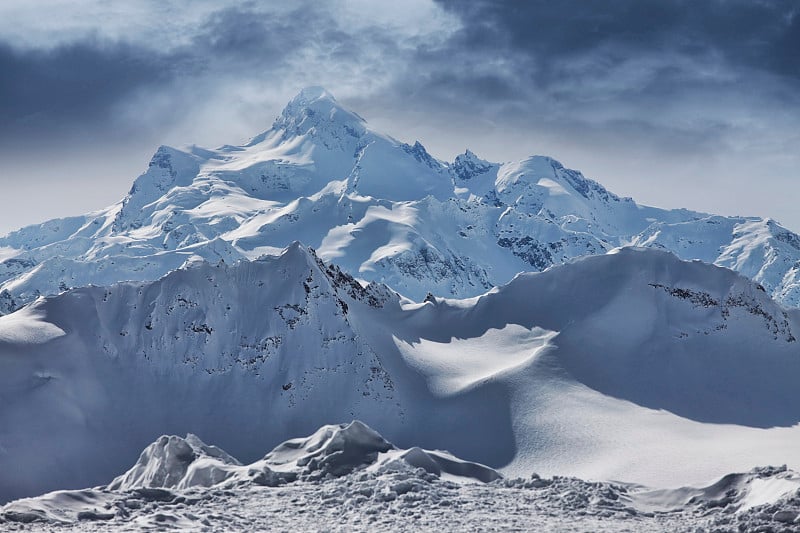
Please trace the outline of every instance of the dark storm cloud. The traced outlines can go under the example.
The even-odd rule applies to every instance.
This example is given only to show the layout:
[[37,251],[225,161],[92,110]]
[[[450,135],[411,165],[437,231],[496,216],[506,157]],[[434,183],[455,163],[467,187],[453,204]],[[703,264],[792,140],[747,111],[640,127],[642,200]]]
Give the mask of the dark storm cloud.
[[156,54],[151,50],[123,43],[102,43],[92,39],[46,50],[17,49],[6,43],[0,44],[0,139],[23,138],[42,135],[61,135],[103,123],[109,119],[115,105],[137,91],[149,88],[156,88],[170,81],[184,62],[183,58]]
[[743,65],[800,80],[800,6],[792,0],[759,1],[747,0],[613,0],[602,2],[589,2],[581,0],[511,2],[486,0],[463,2],[452,0],[438,0],[446,8],[459,14],[465,24],[458,45],[485,52],[522,51],[541,65],[552,67],[563,59],[593,53],[600,49],[608,49],[614,52],[608,55],[610,61],[622,61],[632,54],[665,51],[688,56],[719,54],[731,65]]
[[711,63],[734,74],[749,72],[776,76],[791,84],[800,84],[800,8],[795,1],[755,2],[751,0],[613,0],[605,2],[589,2],[581,0],[512,2],[487,0],[468,2],[439,0],[440,4],[460,17],[465,25],[450,42],[448,47],[435,51],[441,57],[462,57],[466,63],[506,59],[515,63],[515,69],[508,73],[509,83],[526,84],[540,90],[552,90],[554,98],[571,82],[584,85],[587,91],[608,91],[596,81],[617,73],[614,69],[641,58],[652,57],[651,72],[644,86],[633,85],[617,91],[629,93],[668,93],[686,88],[687,84],[706,85],[713,82],[698,65]]
[[200,34],[194,39],[195,51],[211,57],[216,60],[227,59],[242,60],[246,59],[261,62],[269,62],[280,60],[288,51],[299,46],[306,37],[303,25],[289,23],[293,16],[280,15],[271,15],[245,8],[229,7],[211,14],[202,27]]
[[510,127],[546,130],[546,135],[589,145],[602,137],[647,142],[653,146],[693,152],[722,147],[742,131],[740,123],[768,124],[783,105],[789,115],[796,115],[800,82],[800,5],[793,1],[711,0],[613,0],[598,2],[579,0],[514,2],[491,0],[471,1],[437,0],[448,11],[457,15],[463,25],[448,40],[435,46],[419,46],[409,64],[414,66],[396,79],[395,94],[413,94],[432,109],[463,112],[464,108],[493,121],[503,121]]
[[[357,39],[354,35],[343,30],[327,8],[316,4],[299,3],[294,9],[280,13],[265,12],[251,7],[229,7],[211,14],[192,43],[192,53],[209,58],[212,70],[225,71],[238,70],[240,76],[268,77],[277,68],[287,67],[287,61],[309,50],[316,57],[322,56],[332,58],[343,64],[354,62],[360,55],[360,47],[353,45]],[[243,69],[247,67],[261,70],[249,72]]]
[[[89,131],[100,138],[109,134],[142,134],[179,120],[181,116],[217,98],[215,91],[226,90],[235,82],[283,82],[304,67],[291,64],[307,54],[314,60],[326,60],[343,66],[359,63],[367,48],[356,44],[357,40],[372,39],[372,49],[388,46],[377,31],[366,30],[358,37],[342,28],[328,10],[315,4],[300,3],[293,9],[277,12],[260,11],[255,4],[224,8],[211,13],[199,26],[187,30],[191,36],[185,43],[170,47],[163,43],[117,42],[88,37],[52,48],[18,48],[0,40],[0,139],[56,138]],[[121,108],[126,105],[140,108],[141,114],[126,108],[127,115],[118,120]]]
[[246,60],[264,67],[273,66],[283,58],[285,51],[298,44],[297,33],[290,30],[281,18],[270,18],[252,11],[230,8],[213,13],[201,27],[189,44],[171,49],[130,42],[111,42],[89,37],[50,49],[18,48],[0,40],[0,138],[25,140],[30,137],[57,137],[92,129],[97,136],[104,136],[118,127],[157,127],[175,118],[171,113],[158,118],[158,124],[128,124],[114,120],[115,113],[135,96],[144,93],[156,96],[165,94],[176,102],[171,107],[177,115],[187,105],[176,86],[216,69],[228,70],[240,68]]
[[[0,162],[0,185],[15,182],[17,174],[54,176],[52,161],[23,154],[55,153],[70,159],[79,174],[104,180],[113,170],[123,192],[154,145],[193,142],[208,145],[235,142],[267,128],[280,108],[303,85],[323,85],[381,129],[404,140],[422,139],[437,157],[449,158],[467,146],[494,160],[513,159],[537,152],[552,155],[601,179],[618,176],[619,191],[659,203],[682,183],[691,188],[714,172],[743,183],[766,168],[786,184],[796,177],[796,148],[800,117],[800,5],[794,0],[444,0],[377,3],[366,0],[274,2],[197,0],[189,10],[179,0],[134,0],[121,4],[90,0],[46,10],[20,0],[6,0],[0,8]],[[97,158],[94,153],[109,154],[113,147],[134,162],[121,166],[121,157]],[[710,184],[707,199],[720,197]],[[711,208],[699,199],[693,208]],[[96,163],[94,171],[84,169],[90,160]],[[671,205],[684,205],[683,195]]]
[[[352,86],[383,86],[382,94],[363,96],[391,103],[404,100],[396,96],[414,95],[414,105],[433,110],[463,110],[468,105],[484,116],[515,121],[555,121],[560,128],[571,128],[580,123],[638,128],[634,123],[662,124],[664,131],[678,130],[664,114],[700,106],[708,93],[716,91],[750,103],[760,98],[789,105],[797,102],[796,88],[800,83],[800,11],[794,1],[710,0],[613,0],[598,2],[579,0],[514,2],[491,0],[439,0],[440,5],[460,19],[461,27],[441,41],[422,41],[403,47],[378,25],[362,25],[356,30],[342,23],[330,6],[302,1],[290,9],[270,10],[257,2],[219,9],[188,31],[191,38],[178,44],[115,42],[89,37],[51,49],[19,48],[0,41],[0,137],[53,135],[77,129],[124,130],[125,120],[113,121],[122,104],[146,107],[161,104],[157,111],[139,114],[144,120],[126,126],[155,129],[186,114],[196,102],[209,102],[238,79],[265,84],[291,84],[348,82]],[[145,93],[153,98],[133,99]]]

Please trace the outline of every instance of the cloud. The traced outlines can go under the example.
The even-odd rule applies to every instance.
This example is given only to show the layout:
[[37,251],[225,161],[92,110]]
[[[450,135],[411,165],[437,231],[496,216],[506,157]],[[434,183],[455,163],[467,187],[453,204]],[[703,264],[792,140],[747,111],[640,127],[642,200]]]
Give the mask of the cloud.
[[0,71],[4,72],[0,86],[0,139],[7,142],[13,139],[68,134],[77,130],[84,130],[109,121],[117,104],[137,91],[155,88],[168,82],[175,74],[175,65],[181,63],[178,58],[157,55],[148,50],[122,43],[105,43],[87,40],[57,47],[49,50],[20,50],[0,42]]
[[[23,3],[5,4],[6,24],[0,22],[0,66],[5,74],[0,81],[0,139],[64,138],[80,130],[98,138],[143,136],[173,139],[178,133],[190,135],[190,140],[226,142],[231,139],[212,139],[206,118],[219,125],[218,116],[227,112],[231,129],[243,130],[241,122],[258,119],[263,130],[267,108],[273,115],[301,86],[323,84],[340,96],[371,94],[391,83],[397,70],[404,69],[418,45],[449,35],[439,18],[443,11],[427,0],[412,0],[407,7],[378,9],[373,3],[357,0],[322,4],[306,0],[284,6],[254,2],[200,2],[196,11],[179,10],[175,2],[156,3],[140,0],[117,9],[104,2],[84,0],[70,10],[51,0],[53,12],[43,13],[54,32],[20,32],[19,24],[36,26],[36,10]],[[96,15],[97,26],[87,25],[89,14]],[[8,20],[17,20],[19,25],[9,25]],[[202,132],[198,140],[192,132]]]
[[[0,151],[36,149],[34,140],[62,146],[82,144],[97,149],[127,145],[141,147],[192,142],[209,145],[240,141],[267,128],[284,104],[304,85],[323,85],[378,127],[405,140],[421,139],[435,155],[448,159],[467,146],[496,161],[542,152],[581,168],[619,191],[653,201],[654,194],[672,194],[653,185],[673,180],[676,190],[708,179],[706,169],[736,177],[743,188],[747,173],[773,164],[775,179],[786,183],[800,158],[791,154],[800,126],[800,7],[792,0],[628,0],[588,1],[412,0],[391,4],[362,0],[300,1],[289,3],[197,0],[189,11],[180,0],[132,0],[123,4],[96,0],[5,1],[0,9]],[[123,192],[139,167],[114,166]],[[80,149],[75,149],[75,168],[87,163]],[[16,179],[0,165],[0,183]],[[86,176],[107,175],[108,167],[97,167]],[[696,208],[709,197],[698,197]]]
[[441,0],[437,3],[459,18],[460,26],[448,39],[433,46],[420,46],[390,89],[397,95],[413,94],[420,104],[440,113],[472,113],[477,121],[502,122],[507,129],[550,140],[549,146],[568,139],[586,149],[607,147],[604,138],[664,154],[709,154],[709,150],[744,144],[753,130],[777,140],[800,121],[800,54],[796,53],[800,36],[800,8],[792,1],[753,2],[748,0],[613,0],[606,2],[587,2],[579,0],[514,2],[491,0],[468,2]]
[[438,0],[445,8],[459,14],[465,24],[460,44],[477,50],[502,49],[522,51],[535,58],[540,67],[555,68],[561,60],[605,50],[607,61],[620,62],[631,56],[668,50],[683,56],[719,54],[730,64],[747,66],[800,79],[800,58],[796,52],[800,31],[800,6],[791,0],[760,1],[744,0],[612,0],[605,2],[587,2],[579,0],[512,2],[481,0],[467,3],[450,0]]
[[[10,1],[6,25],[0,24],[0,66],[5,74],[0,84],[0,138],[57,135],[73,130],[90,130],[170,136],[204,130],[202,120],[228,112],[232,122],[266,119],[256,108],[276,110],[302,85],[323,84],[344,100],[391,115],[405,113],[411,103],[419,112],[440,116],[473,113],[478,121],[505,122],[511,129],[543,125],[553,132],[607,129],[628,130],[633,137],[650,130],[654,142],[686,132],[732,135],[743,125],[764,123],[800,101],[796,90],[800,80],[800,10],[793,1],[707,0],[613,0],[601,3],[576,0],[515,2],[484,0],[469,2],[416,0],[401,6],[381,7],[362,0],[322,3],[303,1],[284,6],[254,2],[199,2],[191,12],[170,1],[138,0],[121,8],[93,0],[84,0],[70,10],[50,0],[48,34],[32,31],[23,47],[8,44],[25,32],[19,26],[32,25],[38,12],[27,3]],[[96,13],[99,24],[91,27],[89,13]]]
[[749,213],[773,216],[798,228],[800,219],[788,204],[800,200],[800,190],[786,185],[797,179],[800,157],[795,147],[800,129],[800,6],[789,0],[612,0],[601,2],[532,0],[525,2],[436,0],[445,10],[458,17],[459,25],[447,40],[418,48],[408,68],[399,74],[391,88],[396,98],[412,94],[414,103],[454,134],[436,137],[435,128],[415,126],[414,121],[425,121],[424,112],[394,121],[451,151],[465,145],[492,159],[511,159],[540,152],[562,159],[565,164],[580,168],[618,192],[655,205],[692,208],[731,214]]
[[618,106],[623,114],[638,106],[659,107],[652,104],[687,100],[686,95],[712,90],[748,96],[754,89],[774,100],[778,97],[796,101],[786,87],[796,88],[800,83],[800,7],[789,1],[755,2],[748,0],[661,1],[649,0],[613,0],[606,2],[586,2],[578,0],[514,2],[483,0],[469,3],[439,0],[445,8],[459,15],[463,24],[459,33],[445,46],[422,58],[432,63],[469,66],[479,84],[485,75],[472,65],[513,65],[497,70],[505,75],[505,83],[494,84],[503,91],[483,93],[486,97],[507,98],[512,92],[504,88],[509,85],[520,88],[513,97],[528,100],[533,93],[556,109],[583,109],[585,103]]

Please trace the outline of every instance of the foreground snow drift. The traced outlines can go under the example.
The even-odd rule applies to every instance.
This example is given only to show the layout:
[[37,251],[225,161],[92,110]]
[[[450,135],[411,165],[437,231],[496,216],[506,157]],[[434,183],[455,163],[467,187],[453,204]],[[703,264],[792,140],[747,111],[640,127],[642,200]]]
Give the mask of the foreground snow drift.
[[245,466],[219,448],[206,445],[195,436],[163,436],[146,448],[133,468],[106,486],[76,491],[61,491],[0,506],[0,525],[12,530],[22,526],[31,531],[56,526],[61,530],[133,530],[144,528],[252,530],[289,528],[296,530],[395,530],[406,527],[417,531],[476,530],[490,520],[493,529],[607,531],[623,529],[641,531],[693,531],[706,528],[750,530],[760,527],[779,527],[800,522],[800,475],[785,468],[760,468],[744,474],[730,474],[709,487],[656,490],[619,483],[591,483],[567,477],[506,479],[489,467],[461,460],[445,452],[398,449],[360,421],[321,428],[309,437],[289,440],[256,462]]
[[[785,464],[800,469],[800,413],[798,312],[783,309],[755,284],[729,270],[679,259],[656,250],[626,249],[516,278],[510,284],[469,300],[428,299],[416,304],[377,284],[366,286],[295,244],[278,256],[233,265],[195,261],[155,282],[77,289],[39,301],[0,320],[0,500],[102,483],[133,462],[140,450],[159,435],[192,433],[249,463],[259,458],[265,448],[334,421],[360,419],[403,448],[442,449],[513,475],[571,475],[589,479],[613,479],[662,487],[696,484],[759,464]],[[136,479],[215,480],[237,464],[217,458],[213,468],[161,473],[143,469]],[[447,473],[447,458],[410,450],[403,459]],[[190,440],[164,448],[164,453],[188,457],[198,453]]]
[[190,434],[184,439],[176,436],[163,436],[145,449],[134,467],[107,485],[108,490],[124,491],[145,487],[174,488],[209,487],[233,481],[247,481],[262,485],[273,486],[296,480],[315,480],[329,476],[338,477],[358,469],[379,470],[390,464],[398,468],[420,468],[438,477],[489,482],[502,477],[495,470],[479,464],[462,461],[446,452],[424,450],[417,448],[406,450],[398,449],[369,427],[357,420],[348,424],[324,426],[307,438],[294,439],[284,442],[261,459],[249,465],[243,465],[219,448],[205,445],[197,436]]

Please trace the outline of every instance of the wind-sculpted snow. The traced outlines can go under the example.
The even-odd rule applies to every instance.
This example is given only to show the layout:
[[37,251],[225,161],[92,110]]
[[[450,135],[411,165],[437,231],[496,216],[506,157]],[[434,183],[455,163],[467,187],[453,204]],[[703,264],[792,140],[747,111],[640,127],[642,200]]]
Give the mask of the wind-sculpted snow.
[[192,433],[185,438],[174,436],[163,436],[146,448],[133,468],[115,479],[108,485],[108,489],[121,491],[139,488],[187,488],[197,486],[213,486],[230,478],[232,472],[242,464],[219,448],[212,446],[208,446]]
[[432,157],[421,143],[407,144],[371,129],[361,117],[343,107],[322,88],[307,88],[291,101],[269,129],[241,146],[226,145],[216,149],[160,147],[123,200],[108,208],[82,216],[53,220],[13,232],[0,240],[0,313],[9,313],[40,296],[87,285],[106,285],[125,280],[156,280],[195,254],[213,263],[277,254],[296,239],[317,250],[323,259],[337,262],[345,271],[360,279],[382,282],[410,298],[421,299],[428,293],[448,297],[472,297],[505,283],[520,271],[539,271],[587,254],[602,254],[618,246],[633,245],[666,249],[685,259],[697,259],[731,268],[758,282],[776,299],[788,306],[800,306],[800,237],[770,219],[717,216],[683,210],[665,210],[637,205],[633,200],[615,195],[596,182],[550,158],[541,156],[501,164],[484,161],[468,150],[449,164]]
[[[732,271],[698,262],[684,262],[663,251],[627,248],[516,278],[508,284],[466,301],[429,297],[417,304],[377,283],[365,285],[297,243],[279,254],[254,261],[208,263],[197,257],[155,282],[127,282],[105,287],[86,287],[45,298],[0,319],[0,493],[2,500],[106,482],[132,462],[143,447],[160,435],[193,433],[251,464],[269,447],[334,421],[360,419],[409,452],[398,458],[431,472],[449,472],[450,456],[413,449],[443,450],[512,475],[572,475],[590,479],[615,479],[663,487],[697,483],[759,464],[799,464],[800,414],[798,312],[780,307],[756,284]],[[338,474],[360,464],[339,447],[341,431],[327,426],[307,441],[287,443],[267,466],[280,473],[278,454],[316,466],[314,472]],[[195,458],[212,454],[192,441],[166,441],[149,455],[156,460],[177,456],[179,469],[144,466],[133,480],[187,479],[216,481],[225,468],[196,469]],[[353,456],[384,452],[385,442],[360,426],[352,427],[365,447]],[[269,484],[280,478],[264,473]]]
[[146,488],[188,489],[194,487],[209,487],[244,482],[267,486],[279,486],[295,480],[313,481],[329,477],[342,477],[357,470],[380,471],[389,468],[404,470],[421,469],[438,477],[475,481],[490,482],[502,477],[498,472],[486,466],[461,460],[445,452],[418,449],[400,450],[359,420],[345,424],[324,426],[308,437],[292,439],[282,443],[262,458],[249,465],[243,465],[218,447],[205,445],[197,436],[190,434],[185,438],[174,436],[162,436],[143,451],[135,465],[124,474],[116,478],[107,486],[107,490],[126,491]]
[[546,478],[533,474],[525,478],[505,478],[487,466],[464,461],[445,452],[397,448],[360,421],[323,427],[309,437],[289,440],[252,464],[244,465],[218,448],[206,445],[195,436],[163,436],[146,448],[133,468],[104,487],[51,493],[38,497],[19,500],[0,507],[0,523],[6,530],[29,530],[122,531],[148,529],[215,530],[291,529],[296,530],[375,531],[410,529],[417,531],[507,530],[638,531],[772,530],[796,524],[800,509],[800,475],[784,467],[757,468],[745,473],[727,475],[709,486],[659,490],[624,483],[592,482],[561,476]]

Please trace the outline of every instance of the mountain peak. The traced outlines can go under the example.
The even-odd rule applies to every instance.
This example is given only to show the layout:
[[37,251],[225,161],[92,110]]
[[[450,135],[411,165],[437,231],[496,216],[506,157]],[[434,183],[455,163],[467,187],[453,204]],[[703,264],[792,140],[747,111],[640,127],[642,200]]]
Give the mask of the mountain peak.
[[483,175],[491,170],[496,166],[488,161],[482,159],[477,156],[471,151],[468,148],[464,153],[457,156],[452,166],[454,172],[457,178],[462,181],[467,181],[477,176]]
[[337,103],[335,97],[323,87],[319,86],[311,86],[301,89],[300,91],[289,103],[303,104],[307,105],[318,100],[327,100],[333,103]]
[[323,132],[337,131],[353,137],[360,137],[366,133],[366,122],[362,117],[340,105],[333,95],[322,87],[314,86],[302,89],[286,106],[272,128],[276,130],[283,129],[286,133],[295,135],[316,134]]

